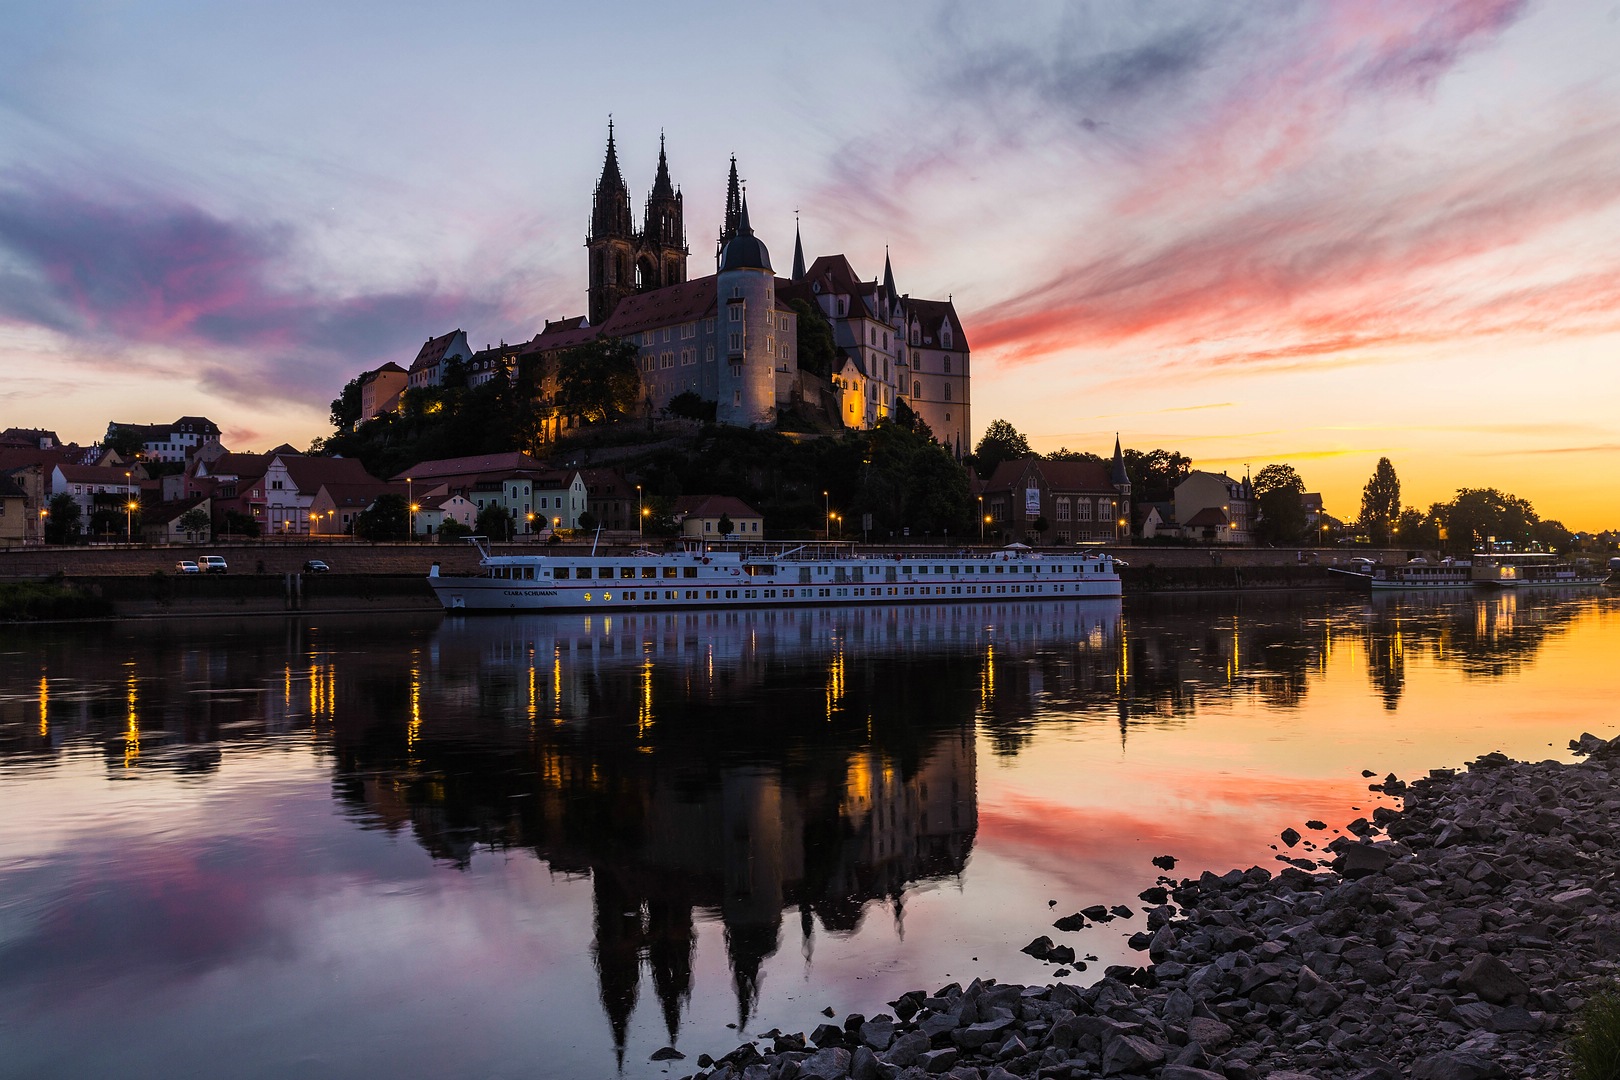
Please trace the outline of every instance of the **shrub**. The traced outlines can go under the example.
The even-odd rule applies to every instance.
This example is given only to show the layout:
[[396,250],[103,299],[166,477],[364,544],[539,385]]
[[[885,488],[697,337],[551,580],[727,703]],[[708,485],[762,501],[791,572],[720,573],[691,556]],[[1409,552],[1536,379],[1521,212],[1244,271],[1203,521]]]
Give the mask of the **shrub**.
[[1573,1077],[1577,1080],[1620,1080],[1620,994],[1613,988],[1595,993],[1584,1005],[1570,1041],[1569,1050]]

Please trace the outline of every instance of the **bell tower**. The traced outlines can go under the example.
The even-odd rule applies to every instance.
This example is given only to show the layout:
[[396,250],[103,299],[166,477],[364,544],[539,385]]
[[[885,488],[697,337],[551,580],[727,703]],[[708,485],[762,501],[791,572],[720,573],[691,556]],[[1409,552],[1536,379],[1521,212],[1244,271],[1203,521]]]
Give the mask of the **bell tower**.
[[646,202],[643,227],[638,248],[638,278],[636,284],[639,289],[658,288],[683,282],[687,279],[686,260],[688,254],[683,219],[683,197],[680,191],[672,186],[664,145],[664,137],[661,132],[658,166],[654,183]]
[[607,321],[621,298],[635,290],[635,253],[636,243],[629,194],[617,160],[612,121],[610,116],[606,155],[602,172],[595,190],[590,226],[586,242],[589,263],[588,320],[591,325],[600,326]]

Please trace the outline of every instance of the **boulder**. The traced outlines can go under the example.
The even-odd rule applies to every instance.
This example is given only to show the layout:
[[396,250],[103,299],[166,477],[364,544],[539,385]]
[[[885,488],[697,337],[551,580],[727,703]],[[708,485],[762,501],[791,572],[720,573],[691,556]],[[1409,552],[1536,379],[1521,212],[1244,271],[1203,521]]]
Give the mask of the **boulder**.
[[1466,965],[1458,975],[1457,987],[1460,992],[1477,994],[1481,999],[1496,1004],[1504,1004],[1515,998],[1523,998],[1530,993],[1530,986],[1501,960],[1487,953],[1478,955]]

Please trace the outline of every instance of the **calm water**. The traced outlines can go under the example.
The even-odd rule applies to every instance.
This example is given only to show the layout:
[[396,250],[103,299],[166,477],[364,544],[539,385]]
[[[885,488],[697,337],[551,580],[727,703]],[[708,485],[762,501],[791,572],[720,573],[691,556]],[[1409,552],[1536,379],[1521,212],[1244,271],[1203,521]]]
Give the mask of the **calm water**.
[[812,1028],[822,1007],[872,1013],[901,991],[984,975],[1044,982],[1053,970],[1017,952],[1034,935],[1050,932],[1101,958],[1078,981],[1133,955],[1122,942],[1141,919],[1060,936],[1051,919],[1095,902],[1129,902],[1156,878],[1152,855],[1177,854],[1180,873],[1272,862],[1277,831],[1315,817],[1337,825],[1378,804],[1360,770],[1411,776],[1491,750],[1558,759],[1582,729],[1614,736],[1620,599],[1583,597],[1186,599],[1147,605],[1077,602],[643,616],[195,621],[0,634],[0,1076],[522,1077],[683,1075],[693,1062],[648,1063],[658,1046],[723,1053],[748,1033]]

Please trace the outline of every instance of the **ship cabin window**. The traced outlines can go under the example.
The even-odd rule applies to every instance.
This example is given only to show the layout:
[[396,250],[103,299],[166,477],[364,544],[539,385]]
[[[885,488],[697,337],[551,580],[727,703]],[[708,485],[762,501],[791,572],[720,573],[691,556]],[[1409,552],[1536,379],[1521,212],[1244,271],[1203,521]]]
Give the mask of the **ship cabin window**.
[[937,566],[933,569],[935,574],[944,574],[946,569],[942,566]]
[[644,579],[651,579],[657,577],[657,568],[653,566],[644,566],[640,568],[640,577]]
[[695,578],[699,575],[696,567],[682,567],[682,576],[685,578]]
[[901,570],[903,574],[908,574],[908,575],[913,573],[913,568],[910,566],[902,566]]
[[677,577],[677,568],[673,566],[663,567],[662,577],[668,579],[673,579]]
[[553,571],[553,577],[558,580],[567,580],[570,576],[570,568],[558,566]]
[[622,579],[634,579],[637,575],[635,567],[629,566],[624,566],[619,569],[619,577]]

